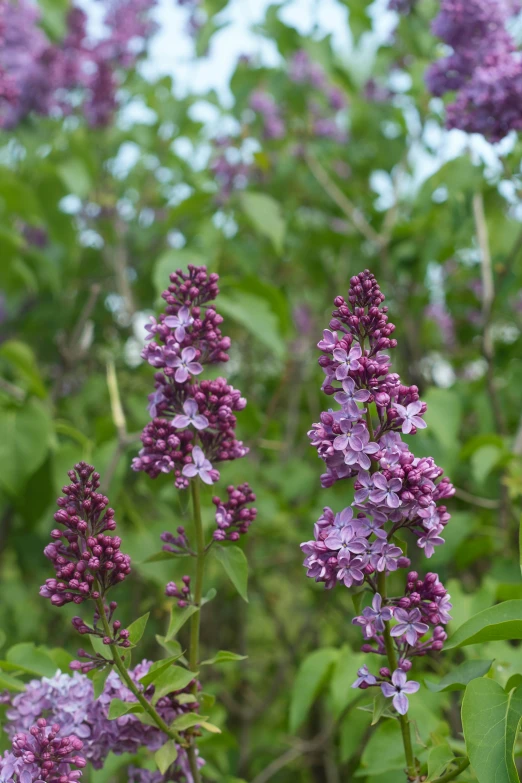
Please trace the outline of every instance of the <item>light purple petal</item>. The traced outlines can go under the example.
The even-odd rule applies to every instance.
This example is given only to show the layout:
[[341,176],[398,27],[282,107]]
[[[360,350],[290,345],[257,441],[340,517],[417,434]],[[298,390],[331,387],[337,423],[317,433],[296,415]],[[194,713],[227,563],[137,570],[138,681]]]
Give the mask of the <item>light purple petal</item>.
[[189,417],[185,415],[181,414],[177,414],[173,419],[173,423],[175,427],[179,428],[183,428],[188,427],[191,421]]
[[409,704],[407,696],[402,692],[400,693],[396,693],[393,699],[393,705],[399,714],[404,715],[407,713]]
[[198,470],[196,466],[192,463],[185,465],[182,471],[182,474],[190,478],[194,477],[198,474]]
[[185,367],[178,367],[175,374],[175,381],[178,383],[184,383],[187,379],[189,377],[189,373]]
[[214,483],[212,478],[208,470],[202,469],[201,469],[199,474],[202,481],[207,484],[212,485]]
[[383,694],[386,698],[390,698],[394,696],[396,692],[394,687],[389,683],[386,682],[381,684],[381,689]]
[[182,356],[182,360],[187,363],[191,362],[194,358],[196,355],[196,350],[191,346],[188,347],[183,349],[181,356]]

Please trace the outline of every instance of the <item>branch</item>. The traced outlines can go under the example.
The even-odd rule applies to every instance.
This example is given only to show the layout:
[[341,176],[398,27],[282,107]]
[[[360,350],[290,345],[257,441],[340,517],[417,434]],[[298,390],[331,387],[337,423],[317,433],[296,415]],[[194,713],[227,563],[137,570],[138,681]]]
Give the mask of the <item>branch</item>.
[[481,264],[482,299],[483,332],[482,351],[487,364],[487,377],[488,391],[493,415],[499,434],[506,435],[506,429],[501,406],[497,393],[494,380],[494,347],[491,324],[491,317],[495,294],[493,273],[488,230],[484,208],[483,194],[479,192],[473,195],[473,211],[477,238],[480,250]]
[[457,768],[449,772],[442,776],[435,779],[434,783],[446,783],[456,778],[466,769],[470,766],[470,762],[468,758],[462,758],[457,761]]
[[350,200],[330,177],[327,171],[319,162],[313,153],[308,150],[305,154],[305,159],[312,174],[325,191],[347,217],[357,230],[372,244],[380,251],[387,245],[387,241],[371,226],[357,206]]
[[500,502],[496,500],[479,497],[472,494],[462,489],[455,488],[455,497],[459,498],[464,501],[476,506],[489,509],[498,509],[500,506]]

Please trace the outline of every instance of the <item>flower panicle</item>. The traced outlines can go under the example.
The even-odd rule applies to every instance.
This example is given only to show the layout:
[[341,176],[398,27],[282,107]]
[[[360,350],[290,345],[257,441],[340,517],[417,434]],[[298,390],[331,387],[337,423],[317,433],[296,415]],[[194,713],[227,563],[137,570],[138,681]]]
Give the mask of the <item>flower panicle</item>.
[[397,671],[381,673],[380,679],[367,672],[359,676],[356,687],[379,686],[402,715],[408,709],[407,693],[413,693],[419,685],[405,681],[412,659],[441,649],[446,638],[443,626],[450,620],[451,599],[435,573],[429,573],[422,579],[414,570],[408,573],[404,596],[386,597],[380,591],[381,580],[388,574],[412,566],[395,534],[399,531],[409,532],[428,559],[443,542],[442,532],[450,519],[445,500],[454,494],[454,488],[431,457],[416,458],[402,435],[413,435],[426,427],[424,416],[428,406],[420,400],[417,386],[404,386],[398,374],[392,372],[389,351],[397,345],[382,293],[373,274],[367,270],[351,278],[348,297],[336,296],[331,322],[318,346],[322,353],[319,362],[326,376],[322,389],[339,407],[323,412],[308,434],[326,468],[321,480],[324,488],[346,479],[353,481],[354,503],[337,513],[327,506],[314,527],[314,538],[301,544],[307,575],[331,589],[340,584],[349,588],[367,585],[374,598],[353,621],[362,631],[364,637],[363,652],[386,655],[385,628],[390,632],[398,667]]

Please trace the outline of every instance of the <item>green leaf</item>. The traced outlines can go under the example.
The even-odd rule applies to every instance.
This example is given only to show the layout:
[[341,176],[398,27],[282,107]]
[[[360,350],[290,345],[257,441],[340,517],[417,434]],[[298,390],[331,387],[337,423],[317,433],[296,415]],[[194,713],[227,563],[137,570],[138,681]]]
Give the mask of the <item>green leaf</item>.
[[92,678],[93,685],[94,691],[94,700],[98,699],[104,689],[106,681],[108,676],[112,670],[112,666],[108,665],[96,670]]
[[176,559],[180,557],[185,557],[186,555],[177,554],[173,552],[167,551],[160,551],[144,559],[141,564],[155,563],[153,562],[160,562],[168,560]]
[[17,375],[29,384],[29,391],[42,398],[46,398],[47,392],[38,369],[34,353],[30,346],[20,340],[6,340],[0,347],[0,357],[4,358],[11,363]]
[[4,688],[12,691],[16,691],[21,692],[25,690],[25,685],[17,678],[6,673],[7,672],[0,671],[0,688]]
[[198,672],[193,672],[178,666],[172,666],[162,673],[155,681],[155,688],[153,700],[154,705],[159,699],[175,690],[182,690],[197,676]]
[[462,705],[462,721],[468,756],[479,783],[519,783],[519,779],[514,761],[514,747],[522,712],[522,686],[508,694],[493,679],[475,679],[467,686]]
[[43,463],[48,453],[52,428],[50,416],[42,404],[35,400],[28,400],[22,408],[14,407],[0,408],[0,483],[8,493],[12,495],[16,494],[23,488],[27,481]]
[[219,651],[213,658],[202,661],[201,665],[207,665],[225,663],[239,661],[247,659],[248,656],[240,655],[232,652],[226,651]]
[[478,484],[482,484],[502,456],[503,450],[494,445],[485,445],[474,452],[470,459],[473,477]]
[[167,641],[164,636],[156,635],[156,640],[159,645],[165,649],[170,656],[175,656],[176,658],[180,658],[183,655],[181,646],[179,642],[174,640]]
[[428,776],[427,783],[442,775],[442,774],[454,758],[454,754],[447,743],[443,743],[436,746],[431,749],[428,758]]
[[168,641],[175,637],[179,631],[183,626],[196,612],[200,611],[199,607],[193,605],[189,605],[180,611],[176,611],[173,606],[171,613],[171,617],[167,633],[164,640]]
[[279,358],[284,358],[286,351],[286,346],[281,334],[279,321],[267,300],[254,294],[241,292],[234,292],[227,295],[220,295],[220,312],[233,319],[251,332],[254,337]]
[[214,588],[210,588],[207,594],[202,598],[201,602],[201,606],[203,606],[214,599],[216,597],[217,593],[216,589]]
[[338,650],[331,648],[324,648],[315,651],[305,658],[298,670],[292,689],[290,701],[289,729],[293,735],[305,719],[312,705],[328,681],[339,654]]
[[489,671],[493,662],[492,660],[470,660],[464,662],[456,667],[441,679],[439,683],[435,683],[425,680],[425,684],[430,691],[435,692],[464,690],[467,684],[474,679],[485,676]]
[[241,597],[248,603],[247,589],[248,579],[248,563],[245,555],[239,547],[235,546],[218,546],[213,548],[214,556],[220,563]]
[[94,652],[98,654],[107,659],[112,659],[112,653],[110,645],[104,644],[102,636],[101,638],[91,633],[89,636],[92,648],[93,648]]
[[44,647],[36,647],[34,643],[22,643],[15,645],[8,650],[6,654],[6,658],[9,663],[14,664],[22,671],[40,676],[51,677],[56,673],[57,667],[51,656]]
[[460,426],[462,411],[461,398],[457,391],[431,387],[425,396],[428,408],[424,417],[430,432],[440,443],[446,449],[456,449],[458,445],[458,435]]
[[168,669],[172,666],[172,664],[181,656],[173,656],[167,659],[154,662],[149,669],[148,673],[139,679],[139,681],[145,688],[156,680]]
[[130,624],[127,628],[129,632],[129,641],[135,646],[141,639],[144,633],[150,614],[150,612],[148,612]]
[[205,720],[200,723],[201,727],[205,729],[211,733],[218,734],[222,733],[221,729],[217,726]]
[[137,702],[126,702],[116,698],[111,701],[108,713],[108,719],[111,720],[115,719],[127,714],[135,714],[144,712],[143,707]]
[[389,699],[385,697],[380,689],[374,698],[373,707],[371,726],[376,725],[384,713],[390,705]]
[[461,626],[457,630],[445,645],[445,649],[451,649],[481,642],[522,639],[522,600],[515,599],[491,607],[477,614]]
[[509,678],[504,688],[505,692],[507,693],[522,684],[522,674],[516,673]]
[[172,740],[168,740],[154,755],[156,763],[162,775],[164,775],[167,770],[176,759],[178,754],[176,743]]
[[194,726],[199,725],[204,721],[206,721],[206,716],[202,716],[198,714],[194,713],[185,713],[174,720],[170,727],[178,731],[183,731]]
[[244,211],[256,231],[260,234],[270,239],[276,252],[280,255],[283,249],[286,228],[282,213],[281,205],[273,198],[263,193],[244,192],[241,196],[241,203]]
[[84,162],[79,158],[72,157],[57,167],[57,171],[67,189],[73,194],[82,199],[87,198],[92,186],[92,182],[90,174]]

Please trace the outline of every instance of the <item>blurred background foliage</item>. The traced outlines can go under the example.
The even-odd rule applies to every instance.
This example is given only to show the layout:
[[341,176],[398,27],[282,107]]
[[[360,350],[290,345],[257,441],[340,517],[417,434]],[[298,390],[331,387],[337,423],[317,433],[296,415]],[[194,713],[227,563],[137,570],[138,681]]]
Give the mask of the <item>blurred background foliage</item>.
[[[116,513],[125,547],[134,560],[134,577],[119,597],[125,621],[150,610],[152,630],[160,634],[170,608],[163,584],[182,575],[184,563],[142,563],[159,548],[159,534],[187,520],[186,502],[166,476],[154,481],[129,469],[147,414],[153,372],[139,359],[147,317],[159,309],[170,271],[203,262],[222,277],[217,308],[234,343],[225,375],[249,400],[239,422],[240,437],[252,448],[247,459],[223,467],[222,483],[249,481],[257,494],[258,519],[243,544],[250,563],[249,605],[244,604],[218,569],[208,579],[219,591],[204,619],[203,648],[233,650],[249,658],[213,673],[209,688],[218,696],[212,719],[224,732],[201,743],[207,778],[220,781],[340,781],[354,778],[379,783],[404,780],[395,721],[382,721],[370,738],[370,716],[351,684],[361,660],[351,596],[341,587],[328,594],[304,576],[300,547],[326,503],[338,510],[352,501],[341,484],[328,492],[320,489],[321,466],[305,435],[325,405],[315,345],[328,322],[333,296],[346,292],[350,275],[368,267],[378,276],[397,329],[396,369],[407,383],[417,383],[428,404],[428,430],[419,433],[414,445],[417,454],[432,454],[458,487],[446,540],[429,564],[451,588],[455,626],[499,599],[522,598],[518,550],[518,529],[522,491],[522,336],[522,212],[519,138],[510,138],[493,148],[477,137],[443,130],[444,104],[426,94],[422,75],[440,46],[428,31],[437,3],[423,0],[407,18],[394,17],[394,31],[376,46],[364,74],[357,61],[384,4],[344,0],[354,46],[350,55],[334,50],[330,37],[316,28],[307,38],[281,20],[281,6],[271,4],[256,32],[274,42],[281,65],[270,67],[246,50],[229,81],[233,101],[223,102],[216,92],[176,95],[174,77],[145,78],[141,65],[128,71],[118,93],[119,110],[110,126],[93,130],[80,117],[28,117],[13,130],[0,132],[0,585],[0,625],[5,635],[4,648],[33,641],[74,655],[77,645],[66,611],[56,612],[37,593],[49,570],[42,552],[49,536],[55,499],[73,462],[83,458],[96,464]],[[460,749],[458,694],[424,691],[410,702],[421,745],[430,734],[447,737]],[[325,111],[327,90],[289,78],[295,55],[303,49],[344,99],[334,118],[339,133],[319,135],[308,110],[311,97]],[[420,666],[433,681],[466,656],[492,659],[501,682],[520,667],[520,650],[508,642],[425,659]],[[204,0],[205,20],[195,39],[195,56],[207,57],[227,0]],[[261,114],[251,108],[252,92],[271,94],[286,130],[270,139]],[[100,783],[115,776],[124,760],[116,759],[93,779]],[[480,228],[489,238],[491,278],[480,242]],[[116,383],[126,418],[114,420]],[[151,631],[143,655],[160,654]],[[55,649],[54,659],[67,666],[67,655]],[[53,13],[66,14],[66,4],[57,4]]]

